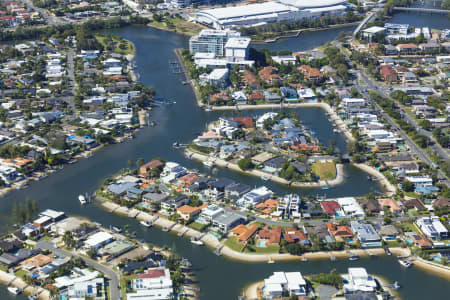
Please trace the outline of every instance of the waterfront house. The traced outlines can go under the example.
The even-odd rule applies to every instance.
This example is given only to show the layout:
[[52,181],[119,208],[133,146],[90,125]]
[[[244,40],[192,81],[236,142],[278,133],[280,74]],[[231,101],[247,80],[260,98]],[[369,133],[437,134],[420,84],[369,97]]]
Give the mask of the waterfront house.
[[367,292],[371,292],[375,291],[377,287],[377,283],[373,277],[368,275],[366,270],[363,268],[348,268],[348,274],[343,275],[344,280],[345,283],[343,288],[345,293],[353,293],[358,291]]
[[208,184],[208,188],[204,190],[203,194],[208,198],[213,200],[215,201],[222,200],[225,194],[225,188],[227,187],[235,184],[235,181],[232,180],[227,178],[222,178],[214,181],[210,181]]
[[329,233],[328,226],[324,223],[320,223],[318,224],[313,226],[303,227],[305,233],[309,236],[314,235],[318,236],[321,240],[322,244],[334,243],[336,241],[334,237]]
[[167,199],[162,201],[161,204],[161,209],[167,212],[173,212],[178,208],[189,203],[189,199],[186,195],[182,194]]
[[287,243],[298,243],[304,245],[310,245],[310,242],[305,233],[301,230],[294,228],[285,228],[283,233],[283,237]]
[[360,242],[362,247],[380,247],[382,246],[381,239],[377,232],[375,230],[372,225],[362,222],[364,221],[358,220],[354,220],[350,222],[351,229],[355,234]]
[[233,183],[235,184],[228,185],[225,187],[224,192],[224,198],[232,200],[236,200],[240,198],[245,194],[251,190],[251,186],[241,183]]
[[256,233],[259,228],[258,224],[253,224],[248,226],[241,224],[240,224],[233,228],[229,231],[231,235],[235,235],[238,242],[245,245],[250,238]]
[[200,214],[200,218],[205,222],[210,223],[212,223],[213,219],[218,216],[222,214],[224,211],[222,208],[214,204],[213,204],[211,205],[210,205],[205,208],[203,208]]
[[392,214],[397,215],[401,214],[402,210],[401,208],[395,200],[391,198],[382,198],[377,200],[380,206],[383,210],[385,209],[389,209]]
[[336,201],[321,201],[320,204],[324,212],[330,217],[336,217],[343,216],[343,213],[341,208],[338,202]]
[[381,208],[381,207],[378,201],[374,199],[365,198],[360,201],[362,208],[370,214],[375,214],[380,212]]
[[131,282],[132,289],[136,291],[136,293],[127,293],[126,297],[131,300],[142,299],[166,299],[171,298],[173,291],[173,283],[171,278],[169,269],[162,267],[152,268],[148,269],[146,273],[137,275],[137,278],[133,279]]
[[432,216],[428,217],[422,217],[416,220],[416,224],[425,235],[432,240],[444,240],[449,238],[449,233],[446,227],[440,221],[438,216]]
[[203,205],[196,207],[195,207],[188,205],[184,205],[178,208],[177,207],[177,212],[184,221],[188,221],[188,220],[192,219],[200,214],[202,210],[208,206],[207,204],[203,204]]
[[259,230],[256,236],[257,239],[266,241],[266,245],[279,245],[281,240],[282,230],[283,229],[280,227],[275,226],[270,229],[267,227],[265,227]]
[[409,44],[399,44],[396,46],[397,50],[400,54],[412,54],[420,50],[418,46],[417,45],[412,43],[407,43]]
[[233,212],[228,211],[214,217],[212,221],[212,225],[214,229],[218,230],[224,233],[228,232],[231,229],[240,224],[243,224],[245,220],[243,217]]
[[262,187],[256,188],[245,194],[238,200],[237,201],[237,205],[244,208],[248,208],[250,206],[252,207],[257,204],[264,200],[268,199],[272,196],[273,192],[263,185]]
[[365,215],[364,211],[358,203],[354,197],[344,197],[340,198],[337,198],[336,200],[341,208],[345,215],[346,216],[354,218],[363,218]]
[[294,295],[297,297],[306,296],[307,290],[307,284],[300,272],[274,272],[270,277],[264,280],[263,294],[265,299],[278,299],[284,295],[285,293],[289,295]]
[[151,170],[158,168],[162,168],[164,167],[164,163],[159,160],[153,160],[143,165],[139,168],[139,175],[146,177]]
[[99,231],[89,236],[85,242],[84,243],[84,248],[88,250],[91,249],[97,250],[102,247],[114,241],[114,237],[109,233],[104,231]]

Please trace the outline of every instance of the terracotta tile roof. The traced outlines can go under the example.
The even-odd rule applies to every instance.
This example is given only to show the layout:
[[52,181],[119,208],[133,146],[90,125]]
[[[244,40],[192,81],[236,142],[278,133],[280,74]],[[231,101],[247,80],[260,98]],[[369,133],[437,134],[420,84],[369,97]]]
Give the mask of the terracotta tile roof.
[[299,67],[298,66],[298,70],[304,75],[306,79],[315,78],[319,79],[323,77],[322,73],[316,68],[314,68],[308,65],[303,65]]
[[282,230],[281,227],[273,227],[272,229],[264,228],[260,230],[259,230],[258,234],[259,238],[269,240],[267,241],[271,244],[279,244],[281,239]]
[[238,235],[238,238],[239,242],[243,243],[247,241],[249,238],[255,234],[259,227],[259,226],[255,224],[251,224],[247,229],[247,230]]
[[382,199],[378,199],[378,201],[381,207],[388,207],[392,210],[390,211],[400,211],[401,209],[399,205],[398,205],[396,201],[390,198],[384,198]]
[[336,210],[338,210],[341,208],[338,202],[334,201],[321,201],[320,203],[324,211],[328,213],[329,214],[335,214],[336,212]]
[[292,243],[300,241],[307,241],[308,239],[303,231],[299,230],[295,228],[285,228],[283,235],[287,243]]
[[252,128],[254,127],[253,122],[253,117],[231,117],[230,119],[234,121],[236,121],[240,123],[244,128]]
[[251,85],[257,87],[259,87],[260,86],[259,81],[255,75],[251,72],[247,70],[243,71],[243,82],[247,85]]
[[229,231],[232,233],[237,234],[235,235],[239,235],[241,234],[247,230],[247,227],[243,224],[239,224],[241,225],[238,225]]
[[408,43],[406,44],[399,44],[398,43],[397,48],[404,49],[413,49],[417,48],[417,45],[413,43]]
[[163,164],[161,161],[157,160],[153,160],[141,166],[139,170],[140,174],[143,175],[147,173],[149,171],[153,169],[164,165]]
[[200,211],[204,208],[208,206],[207,204],[203,204],[203,205],[196,207],[195,207],[188,205],[184,205],[178,208],[177,209],[178,212],[182,214],[191,214],[195,212]]
[[258,91],[256,91],[252,92],[249,96],[248,94],[248,99],[253,100],[257,100],[264,99],[264,95],[262,93]]
[[278,73],[278,69],[274,67],[270,66],[266,66],[268,67],[265,67],[261,70],[258,73],[261,79],[268,83],[272,82],[274,80],[280,80],[281,78],[279,74]]
[[332,223],[328,223],[326,224],[329,231],[333,236],[344,237],[352,237],[353,235],[352,231],[351,231],[350,227],[346,226],[337,226]]
[[257,208],[268,208],[270,209],[275,208],[277,207],[279,202],[277,200],[271,199],[267,199],[266,201],[259,203],[254,207]]
[[183,176],[179,178],[179,180],[184,182],[184,184],[188,186],[196,182],[200,179],[200,177],[194,173],[190,173],[188,174]]

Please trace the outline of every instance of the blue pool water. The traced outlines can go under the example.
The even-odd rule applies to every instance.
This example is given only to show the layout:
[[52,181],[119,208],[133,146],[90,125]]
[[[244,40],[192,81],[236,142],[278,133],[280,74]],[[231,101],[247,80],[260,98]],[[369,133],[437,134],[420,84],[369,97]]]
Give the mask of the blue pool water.
[[258,247],[266,247],[266,241],[265,240],[262,240],[258,241]]
[[388,241],[396,241],[396,238],[394,237],[386,237],[385,240]]

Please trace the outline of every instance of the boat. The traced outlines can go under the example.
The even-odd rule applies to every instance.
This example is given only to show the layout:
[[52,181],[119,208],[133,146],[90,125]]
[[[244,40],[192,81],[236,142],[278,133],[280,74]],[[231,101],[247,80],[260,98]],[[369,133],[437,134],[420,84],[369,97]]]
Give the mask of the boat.
[[208,160],[206,161],[205,162],[204,160],[203,165],[210,168],[214,167],[214,165],[215,165],[213,160]]
[[207,108],[203,111],[207,112],[211,112],[214,111],[210,108]]
[[326,187],[322,187],[322,190],[327,190],[331,188],[328,186],[324,186]]
[[173,148],[179,148],[180,144],[177,142],[175,142],[172,144]]
[[192,237],[191,239],[191,243],[196,245],[201,246],[205,244],[200,240],[198,238]]
[[335,133],[339,133],[339,130],[335,128],[336,129],[333,129],[334,134]]
[[374,179],[369,175],[368,174],[367,179],[368,181],[372,181]]
[[355,255],[356,254],[351,254],[349,258],[350,261],[354,261],[359,260],[359,256]]
[[18,288],[14,287],[9,287],[7,288],[9,292],[16,295],[20,294],[20,290]]
[[303,255],[301,260],[304,262],[308,261],[308,259]]
[[78,197],[78,199],[82,205],[86,204],[87,202],[87,201],[85,197],[85,196],[80,194]]
[[122,231],[122,229],[118,227],[114,226],[113,228],[112,226],[112,230],[116,233],[121,233]]
[[270,176],[268,175],[262,175],[261,178],[263,181],[268,181],[270,178]]
[[410,261],[406,260],[398,260],[399,263],[404,267],[408,268],[412,266],[412,263]]
[[150,222],[146,221],[140,221],[140,224],[144,226],[150,228],[148,227],[152,227],[152,224]]
[[268,263],[268,264],[272,264],[276,262],[271,258],[269,258]]

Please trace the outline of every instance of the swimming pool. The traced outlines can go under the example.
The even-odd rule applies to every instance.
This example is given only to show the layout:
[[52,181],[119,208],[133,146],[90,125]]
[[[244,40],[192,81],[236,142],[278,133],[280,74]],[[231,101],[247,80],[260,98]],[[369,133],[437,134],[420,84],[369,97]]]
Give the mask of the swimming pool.
[[258,241],[258,247],[266,247],[267,241],[263,240],[259,240],[261,241]]
[[396,237],[385,237],[384,239],[387,241],[396,241]]

